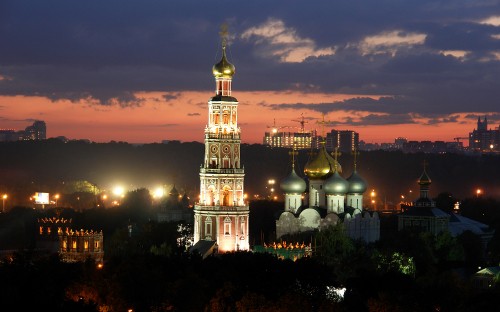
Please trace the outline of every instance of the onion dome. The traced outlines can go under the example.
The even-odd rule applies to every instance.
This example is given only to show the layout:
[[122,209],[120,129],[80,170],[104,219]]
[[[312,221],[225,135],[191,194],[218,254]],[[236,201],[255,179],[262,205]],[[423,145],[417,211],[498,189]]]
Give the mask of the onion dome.
[[235,66],[228,61],[226,55],[226,48],[227,47],[223,46],[222,51],[222,57],[220,61],[218,63],[213,66],[212,71],[215,78],[232,78],[235,72]]
[[323,146],[317,154],[307,162],[304,169],[304,173],[311,179],[324,179],[330,176],[333,172],[333,168],[335,168],[335,164],[339,172],[343,172],[342,171],[340,164],[333,159],[326,151],[325,146],[323,141]]
[[429,186],[431,184],[431,180],[428,175],[424,167],[424,170],[422,174],[418,180],[418,184],[422,186]]
[[336,195],[344,195],[347,193],[349,186],[349,182],[341,176],[340,175],[337,170],[335,171],[332,176],[327,179],[324,185],[324,189],[327,194]]
[[356,170],[354,170],[350,177],[346,180],[349,182],[348,194],[360,194],[365,192],[367,188],[367,185],[363,178],[359,175],[358,175]]
[[284,193],[287,194],[295,194],[302,193],[305,191],[306,187],[306,183],[302,178],[298,176],[294,169],[292,169],[291,173],[282,181],[281,182],[280,186]]

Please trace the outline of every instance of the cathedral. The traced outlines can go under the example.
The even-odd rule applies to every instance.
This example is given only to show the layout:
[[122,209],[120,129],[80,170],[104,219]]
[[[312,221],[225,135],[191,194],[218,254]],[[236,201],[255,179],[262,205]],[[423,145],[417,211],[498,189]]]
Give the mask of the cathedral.
[[281,183],[281,187],[285,195],[284,211],[276,222],[276,235],[278,239],[284,235],[316,230],[320,230],[343,222],[346,233],[350,238],[367,242],[373,242],[380,239],[380,221],[376,211],[371,214],[363,209],[363,195],[367,189],[367,185],[363,178],[357,173],[355,160],[353,173],[346,180],[342,176],[342,168],[337,159],[338,152],[334,152],[335,159],[326,151],[325,142],[322,142],[319,150],[312,155],[304,167],[304,173],[308,179],[309,184],[295,172],[295,151],[292,151],[292,169],[290,173]]
[[222,56],[220,61],[213,66],[212,70],[215,80],[215,95],[208,100],[208,123],[205,129],[205,144],[204,161],[200,168],[200,196],[194,207],[194,250],[198,250],[203,255],[208,250],[221,253],[242,250],[249,250],[249,207],[244,196],[244,169],[241,165],[240,154],[240,129],[238,125],[238,100],[231,95],[232,79],[235,72],[235,66],[228,61],[226,53],[226,40],[223,34],[222,43]]

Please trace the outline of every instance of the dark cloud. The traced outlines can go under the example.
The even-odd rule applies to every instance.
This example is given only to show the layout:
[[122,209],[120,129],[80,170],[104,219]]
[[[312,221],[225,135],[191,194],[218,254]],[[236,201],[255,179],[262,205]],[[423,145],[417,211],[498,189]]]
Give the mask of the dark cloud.
[[[412,116],[417,115],[429,119],[429,123],[456,122],[457,113],[491,113],[499,110],[494,100],[500,98],[500,38],[500,27],[477,22],[493,16],[500,16],[499,1],[435,0],[409,1],[312,1],[286,0],[268,1],[258,0],[229,5],[227,1],[127,1],[5,0],[0,2],[0,37],[3,43],[0,52],[0,95],[39,95],[53,100],[66,99],[76,101],[87,99],[103,105],[141,106],[144,100],[133,95],[139,91],[158,91],[169,92],[162,98],[167,102],[175,101],[181,91],[213,89],[211,66],[220,57],[218,27],[224,20],[220,13],[223,8],[232,33],[229,57],[236,67],[233,90],[273,90],[356,94],[360,97],[344,101],[311,105],[298,99],[296,104],[249,103],[279,109],[309,109],[325,113],[339,110],[369,112],[368,116],[351,120],[375,123],[385,120],[388,124],[398,119],[413,122]],[[270,20],[279,21],[285,36],[282,41],[262,40],[255,34],[246,38],[240,37],[248,29],[265,26]],[[301,48],[312,49],[309,56],[298,62],[286,62],[279,58],[283,49],[292,49],[285,53],[297,53]],[[335,53],[319,55],[315,52],[334,48]],[[451,56],[449,50],[464,52],[462,57]],[[379,100],[370,99],[367,95],[381,95]],[[205,107],[206,103],[191,103]],[[315,16],[309,20],[303,16]]]
[[434,125],[444,123],[455,123],[459,122],[459,115],[452,115],[452,116],[437,118],[432,118],[428,120],[426,124],[429,125]]
[[340,125],[359,126],[382,125],[412,124],[416,123],[412,116],[409,114],[401,114],[383,115],[369,114],[369,115],[357,118],[348,117],[342,120],[335,121],[331,121],[330,124],[332,126]]
[[165,94],[162,96],[163,98],[166,102],[171,102],[169,101],[176,100],[178,97],[179,99],[180,94],[179,92],[175,93],[169,93]]
[[500,113],[494,113],[492,114],[483,114],[479,115],[475,114],[468,114],[464,117],[467,119],[476,120],[478,120],[480,117],[482,121],[485,117],[488,121],[490,126],[493,124],[491,123],[496,123],[495,127],[496,127],[500,126],[497,124],[500,123]]

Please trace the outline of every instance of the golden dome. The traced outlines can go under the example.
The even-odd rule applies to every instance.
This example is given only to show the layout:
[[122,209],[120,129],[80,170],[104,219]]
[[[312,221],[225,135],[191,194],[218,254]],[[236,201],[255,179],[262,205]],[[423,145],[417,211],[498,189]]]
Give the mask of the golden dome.
[[[318,153],[305,164],[304,173],[311,179],[323,179],[329,177],[333,173],[335,166],[335,159],[328,154],[326,150],[324,142],[322,142],[322,147]],[[341,165],[337,162],[337,171],[342,172]]]
[[226,55],[226,48],[227,47],[223,46],[222,51],[222,57],[220,61],[216,64],[213,66],[212,70],[214,77],[218,78],[222,77],[223,78],[232,78],[235,72],[235,66],[228,61]]

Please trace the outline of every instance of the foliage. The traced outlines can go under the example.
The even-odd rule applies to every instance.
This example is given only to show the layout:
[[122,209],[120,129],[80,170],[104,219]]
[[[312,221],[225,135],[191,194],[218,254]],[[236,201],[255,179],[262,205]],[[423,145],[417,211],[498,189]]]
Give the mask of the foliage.
[[315,239],[318,245],[318,256],[321,261],[331,266],[339,265],[351,255],[354,250],[354,245],[352,240],[345,234],[344,225],[340,223],[334,226],[331,226],[317,233]]
[[377,268],[380,272],[384,273],[393,272],[398,272],[407,275],[414,276],[416,272],[415,264],[412,257],[410,257],[402,253],[397,252],[393,252],[389,254],[385,253],[380,253],[378,252],[373,254],[373,261],[377,264]]

